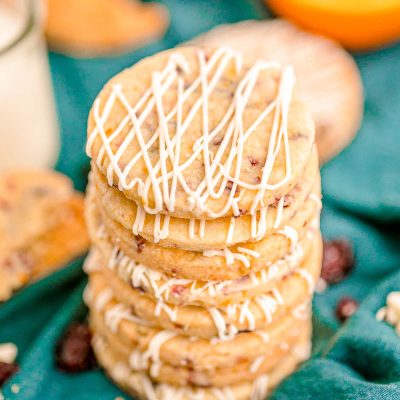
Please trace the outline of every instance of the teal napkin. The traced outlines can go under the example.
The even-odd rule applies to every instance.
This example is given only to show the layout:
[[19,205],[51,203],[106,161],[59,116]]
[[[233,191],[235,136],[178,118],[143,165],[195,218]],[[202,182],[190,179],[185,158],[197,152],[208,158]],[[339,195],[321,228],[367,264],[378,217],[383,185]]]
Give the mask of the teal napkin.
[[[382,306],[389,291],[400,288],[400,172],[400,78],[400,45],[374,52],[355,56],[361,71],[365,89],[365,118],[359,134],[351,146],[323,168],[324,208],[322,216],[322,231],[327,238],[345,237],[353,243],[357,266],[347,279],[316,296],[314,302],[314,356],[294,374],[283,382],[273,395],[273,399],[400,399],[400,339],[386,323],[375,321],[375,312]],[[0,342],[12,341],[18,345],[21,370],[3,389],[5,399],[32,400],[54,399],[59,400],[111,400],[118,396],[127,397],[106,378],[102,371],[98,370],[75,374],[64,374],[54,368],[54,349],[61,334],[70,321],[84,318],[87,312],[81,300],[85,279],[81,269],[81,260],[77,260],[68,267],[22,291],[0,308]],[[144,57],[182,42],[218,24],[252,18],[263,18],[269,15],[261,2],[246,0],[194,0],[190,1],[164,0],[171,14],[171,26],[164,39],[137,51],[123,56],[98,59],[75,59],[52,53],[50,59],[62,133],[62,149],[57,168],[73,179],[77,188],[84,190],[88,169],[88,160],[84,153],[87,114],[96,95],[106,81],[117,72]],[[339,325],[334,314],[336,303],[343,295],[350,295],[361,302],[361,308],[345,325]]]

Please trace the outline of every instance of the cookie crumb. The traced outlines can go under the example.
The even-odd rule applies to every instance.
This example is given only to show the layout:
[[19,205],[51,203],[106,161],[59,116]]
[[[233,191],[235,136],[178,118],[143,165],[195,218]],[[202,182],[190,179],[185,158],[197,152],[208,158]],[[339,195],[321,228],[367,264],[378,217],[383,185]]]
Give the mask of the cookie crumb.
[[344,322],[354,314],[357,310],[359,306],[358,302],[352,298],[350,297],[344,297],[338,302],[336,310],[336,315],[339,320],[339,321]]
[[17,394],[20,392],[20,386],[16,384],[13,384],[11,387],[11,389],[12,393]]
[[394,327],[396,334],[400,336],[400,291],[393,291],[386,297],[386,306],[379,309],[376,315],[376,319],[380,321],[385,321]]

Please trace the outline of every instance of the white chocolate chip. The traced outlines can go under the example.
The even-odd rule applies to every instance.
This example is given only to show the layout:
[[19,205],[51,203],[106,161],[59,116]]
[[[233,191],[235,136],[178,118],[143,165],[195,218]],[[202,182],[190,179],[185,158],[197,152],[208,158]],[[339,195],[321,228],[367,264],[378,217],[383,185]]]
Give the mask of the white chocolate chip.
[[9,363],[13,363],[15,360],[17,356],[18,350],[16,345],[12,343],[4,343],[0,344],[0,362]]
[[392,291],[387,297],[386,302],[386,306],[378,310],[376,315],[376,319],[380,321],[385,321],[392,325],[395,329],[396,334],[400,336],[400,291]]

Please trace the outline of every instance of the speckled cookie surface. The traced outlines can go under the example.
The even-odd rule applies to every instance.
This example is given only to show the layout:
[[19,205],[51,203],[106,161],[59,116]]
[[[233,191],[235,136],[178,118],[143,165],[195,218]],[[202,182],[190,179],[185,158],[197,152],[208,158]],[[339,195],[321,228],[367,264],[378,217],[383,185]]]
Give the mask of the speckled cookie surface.
[[[186,338],[177,336],[170,339],[161,346],[159,354],[160,358],[160,366],[157,374],[153,373],[152,379],[158,382],[183,386],[192,384],[198,386],[215,386],[219,387],[252,381],[258,376],[269,373],[284,358],[289,354],[292,347],[303,342],[310,337],[309,326],[309,320],[290,324],[289,322],[283,325],[282,329],[276,329],[275,335],[281,335],[280,340],[272,335],[270,344],[264,354],[259,352],[258,356],[264,355],[256,369],[251,369],[252,363],[257,356],[250,359],[243,355],[250,345],[244,336],[240,342],[243,352],[241,357],[238,353],[235,357],[231,348],[239,343],[232,342],[226,347],[227,353],[231,355],[230,364],[217,362],[223,355],[218,355],[213,345],[200,340],[197,351],[204,353],[203,360],[208,359],[207,363],[203,361],[199,364],[190,361],[192,348],[196,348],[196,341],[191,342]],[[129,335],[129,331],[118,335],[109,330],[95,312],[91,317],[91,324],[92,330],[106,338],[114,350],[124,358],[130,359],[132,369],[151,373],[153,364],[150,359],[147,367],[136,365],[133,360],[135,352],[144,354],[148,346],[145,341],[151,342],[151,335],[141,340],[139,344],[135,340],[135,335]],[[172,354],[176,354],[179,349],[185,349],[186,361],[189,365],[185,364],[185,356],[175,360],[170,358]],[[123,337],[124,333],[128,333],[128,337]],[[281,346],[282,341],[286,346]],[[212,356],[215,350],[215,357]]]
[[138,264],[131,260],[119,249],[114,248],[106,236],[97,239],[85,264],[85,269],[88,273],[99,270],[103,264],[111,270],[113,276],[117,276],[125,282],[152,296],[157,299],[167,302],[173,305],[186,305],[219,306],[244,301],[249,297],[257,296],[272,290],[278,281],[298,268],[315,243],[315,233],[311,229],[292,251],[282,259],[269,265],[257,272],[246,275],[238,279],[218,281],[206,281],[174,278],[151,269],[142,264]]
[[[152,214],[160,212],[176,217],[213,219],[218,216],[232,215],[241,210],[259,209],[266,205],[274,203],[276,198],[287,194],[302,174],[309,159],[314,141],[314,126],[310,115],[303,104],[292,98],[291,86],[293,82],[290,68],[282,70],[274,64],[263,69],[245,64],[240,69],[240,56],[235,54],[197,49],[192,47],[166,51],[145,59],[111,79],[98,96],[90,113],[88,124],[88,152],[109,181],[122,189],[127,198],[134,200]],[[179,175],[174,182],[172,170]],[[257,193],[259,199],[254,203]]]
[[89,245],[89,241],[83,217],[83,201],[82,197],[78,195],[74,195],[70,200],[60,205],[58,212],[58,223],[54,226],[31,241],[26,243],[14,250],[3,253],[0,257],[0,301],[5,301],[17,290],[28,284],[41,278],[59,268],[67,264],[75,258],[83,254],[87,251]]
[[[233,246],[228,249],[233,254],[240,254],[240,248],[257,253],[258,257],[246,254],[245,257],[235,258],[230,263],[223,253],[214,253],[194,252],[171,248],[164,248],[153,243],[149,242],[138,236],[135,237],[131,231],[124,228],[110,218],[99,208],[95,202],[88,198],[88,204],[86,208],[89,231],[95,234],[102,225],[114,245],[119,247],[128,257],[153,269],[169,275],[187,279],[214,280],[236,279],[264,268],[268,263],[272,263],[284,257],[304,234],[313,224],[314,220],[319,220],[320,205],[315,202],[314,198],[310,198],[304,203],[304,207],[298,211],[286,227],[279,231],[272,232],[259,241],[252,243],[246,243],[241,246]],[[314,193],[318,198],[320,195],[320,183],[317,182]]]
[[[204,224],[204,232],[202,237],[199,232],[201,220],[191,221],[187,219],[170,217],[168,236],[163,239],[158,239],[157,243],[163,247],[179,248],[184,250],[201,251],[208,249],[219,249],[226,245],[230,227],[234,222],[234,230],[230,241],[230,245],[256,240],[252,235],[252,215],[237,216],[233,222],[230,217],[208,220]],[[267,211],[265,225],[266,232],[283,227],[303,205],[305,200],[311,191],[313,183],[317,180],[318,168],[317,154],[314,152],[305,170],[304,174],[299,181],[285,197],[283,209],[279,211],[279,198]],[[138,211],[136,203],[127,199],[117,188],[108,186],[106,179],[99,171],[93,162],[91,180],[95,186],[96,195],[99,204],[110,217],[131,231],[134,226]],[[155,243],[156,216],[145,213],[143,229],[136,233],[151,242]],[[193,222],[193,233],[191,236],[190,227]]]
[[179,398],[183,400],[190,400],[197,397],[200,397],[205,400],[219,400],[224,397],[229,396],[238,400],[247,400],[251,398],[258,399],[262,399],[267,395],[268,391],[272,389],[285,377],[294,371],[298,364],[305,359],[296,354],[291,354],[283,359],[275,369],[268,374],[268,377],[263,376],[257,381],[248,382],[231,386],[196,388],[190,385],[181,387],[165,384],[157,384],[151,381],[147,375],[133,370],[130,368],[126,359],[113,350],[109,343],[101,335],[94,336],[93,345],[97,357],[100,363],[105,369],[110,377],[129,394],[144,400],[151,398],[156,400],[170,398]]
[[39,170],[35,171],[22,170],[20,171],[11,171],[0,174],[0,254],[7,251],[15,249],[31,240],[56,224],[58,220],[57,209],[60,204],[70,198],[73,192],[72,182],[65,176],[47,171],[43,171]]
[[[278,281],[273,290],[251,298],[251,291],[242,303],[232,303],[218,307],[218,309],[227,326],[233,326],[237,332],[258,329],[264,329],[276,320],[288,314],[301,305],[310,301],[314,286],[320,273],[321,257],[321,240],[318,236],[312,249],[300,268]],[[172,305],[145,294],[124,282],[103,266],[103,270],[90,273],[91,288],[97,293],[108,293],[118,302],[126,305],[131,308],[132,314],[145,321],[179,333],[183,335],[194,336],[209,338],[220,336],[221,332],[217,327],[212,313],[206,308],[201,306],[179,305]],[[249,319],[242,319],[243,307],[253,316]],[[103,305],[108,311],[116,304]],[[263,303],[268,309],[268,317],[265,310],[259,305]],[[229,308],[236,304],[235,309]],[[103,295],[97,296],[103,299]],[[263,300],[266,295],[267,301]],[[160,306],[159,302],[165,304]]]
[[29,283],[42,277],[67,263],[87,250],[89,242],[83,217],[83,197],[79,194],[74,192],[70,181],[62,175],[47,171],[18,171],[2,174],[0,181],[0,301],[5,301],[17,290]]
[[314,119],[316,127],[316,137],[321,163],[326,162],[348,145],[356,134],[361,122],[363,110],[363,92],[359,71],[351,56],[337,44],[327,39],[304,31],[284,20],[275,19],[264,21],[246,21],[235,24],[220,26],[194,39],[193,44],[215,47],[225,45],[242,52],[250,59],[263,58],[269,60],[275,60],[293,65],[295,69],[298,83],[297,87],[299,97],[303,99],[309,107]]

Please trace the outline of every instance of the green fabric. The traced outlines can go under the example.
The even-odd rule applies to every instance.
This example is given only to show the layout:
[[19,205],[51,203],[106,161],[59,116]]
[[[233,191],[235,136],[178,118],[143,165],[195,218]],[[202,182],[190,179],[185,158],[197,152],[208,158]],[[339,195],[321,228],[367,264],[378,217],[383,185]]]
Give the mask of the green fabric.
[[[400,220],[400,119],[398,113],[400,102],[400,45],[356,57],[365,86],[365,118],[359,134],[353,144],[334,160],[323,168],[324,208],[322,219],[322,229],[325,236],[349,238],[353,242],[357,261],[355,269],[349,278],[316,297],[314,303],[314,356],[299,371],[284,381],[274,394],[273,399],[400,399],[400,341],[391,326],[375,320],[375,311],[382,306],[389,291],[400,288],[400,233],[398,228]],[[86,400],[113,400],[117,395],[124,396],[99,370],[72,375],[56,372],[53,361],[54,347],[64,328],[72,320],[84,318],[86,311],[80,299],[85,282],[79,260],[61,271],[22,291],[7,303],[0,307],[0,342],[13,341],[18,345],[21,370],[4,389],[4,398],[23,400],[65,399]],[[117,72],[145,56],[172,46],[220,23],[249,18],[262,18],[268,14],[260,2],[240,0],[164,0],[172,15],[171,27],[163,40],[133,53],[119,57],[100,59],[74,59],[52,53],[50,59],[62,131],[63,145],[58,168],[72,177],[78,188],[84,189],[89,162],[84,154],[85,129],[87,114],[94,99],[104,82]],[[342,295],[350,295],[363,302],[361,308],[343,327],[338,324],[334,315],[335,304]],[[20,385],[20,392],[14,395],[10,389],[13,383]]]

